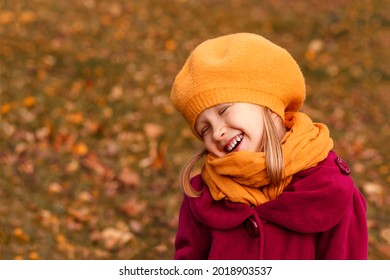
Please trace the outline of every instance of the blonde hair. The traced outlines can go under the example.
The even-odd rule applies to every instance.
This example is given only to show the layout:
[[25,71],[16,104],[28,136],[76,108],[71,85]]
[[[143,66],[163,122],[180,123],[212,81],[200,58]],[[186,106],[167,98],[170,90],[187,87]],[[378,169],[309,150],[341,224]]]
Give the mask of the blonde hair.
[[[282,180],[284,171],[284,165],[281,141],[282,135],[280,126],[281,124],[275,124],[275,122],[272,118],[272,113],[269,109],[262,106],[259,106],[262,116],[264,129],[263,144],[265,156],[267,173],[270,180],[270,184],[276,186],[280,184]],[[179,182],[185,194],[190,197],[199,197],[202,191],[195,190],[190,183],[191,173],[194,166],[202,157],[208,153],[206,149],[203,149],[192,156],[184,165],[179,176]]]

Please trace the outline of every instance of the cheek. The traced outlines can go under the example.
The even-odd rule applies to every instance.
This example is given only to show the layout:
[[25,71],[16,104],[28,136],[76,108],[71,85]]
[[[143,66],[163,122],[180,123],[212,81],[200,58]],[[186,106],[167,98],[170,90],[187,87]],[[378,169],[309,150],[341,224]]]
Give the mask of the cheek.
[[252,137],[255,142],[260,145],[263,143],[264,139],[264,127],[262,125],[258,125],[257,123],[257,125],[252,127]]
[[207,141],[207,139],[205,139],[204,142],[205,147],[207,151],[217,157],[222,157],[226,154],[225,153],[219,150],[215,143],[211,141]]
[[206,137],[204,140],[204,144],[206,149],[209,151],[212,151],[210,150],[215,149],[215,144],[208,138],[210,137]]

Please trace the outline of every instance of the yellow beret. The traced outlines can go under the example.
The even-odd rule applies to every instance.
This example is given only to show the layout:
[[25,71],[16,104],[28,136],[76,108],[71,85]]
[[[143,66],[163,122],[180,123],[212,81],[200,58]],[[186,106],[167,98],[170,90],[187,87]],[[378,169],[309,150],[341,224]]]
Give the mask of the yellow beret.
[[288,111],[297,111],[301,108],[306,94],[304,78],[299,66],[293,58],[285,49],[258,35],[249,33],[237,33],[208,40],[202,43],[195,48],[176,77],[171,92],[171,100],[176,109],[182,114],[193,130],[197,118],[202,111],[210,107],[227,102],[244,102],[256,104],[267,107],[277,114],[284,120],[284,114]]

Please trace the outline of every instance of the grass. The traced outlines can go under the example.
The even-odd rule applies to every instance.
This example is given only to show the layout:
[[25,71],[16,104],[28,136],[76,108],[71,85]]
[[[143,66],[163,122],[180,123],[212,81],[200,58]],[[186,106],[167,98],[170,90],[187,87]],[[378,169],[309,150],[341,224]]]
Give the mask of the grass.
[[169,100],[169,92],[174,78],[191,50],[203,40],[225,34],[244,31],[261,34],[288,49],[300,64],[306,78],[308,94],[304,110],[316,120],[328,124],[335,142],[335,150],[351,165],[356,186],[367,196],[371,259],[386,259],[390,258],[389,167],[389,100],[388,93],[389,63],[387,54],[389,18],[387,1],[269,1],[126,1],[122,0],[18,1],[5,0],[0,3],[0,138],[0,259],[172,259],[179,206],[182,196],[177,180],[179,170],[189,156],[200,147],[183,120],[174,110]]

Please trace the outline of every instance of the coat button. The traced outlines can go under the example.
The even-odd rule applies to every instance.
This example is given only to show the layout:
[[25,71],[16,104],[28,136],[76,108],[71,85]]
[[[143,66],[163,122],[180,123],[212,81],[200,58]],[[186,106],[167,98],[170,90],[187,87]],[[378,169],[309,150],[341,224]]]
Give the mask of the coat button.
[[258,224],[254,218],[252,216],[245,221],[245,225],[246,229],[251,237],[257,237],[259,234],[259,228]]
[[346,175],[349,175],[351,171],[349,167],[346,162],[342,159],[338,157],[335,161],[341,172],[342,173]]

